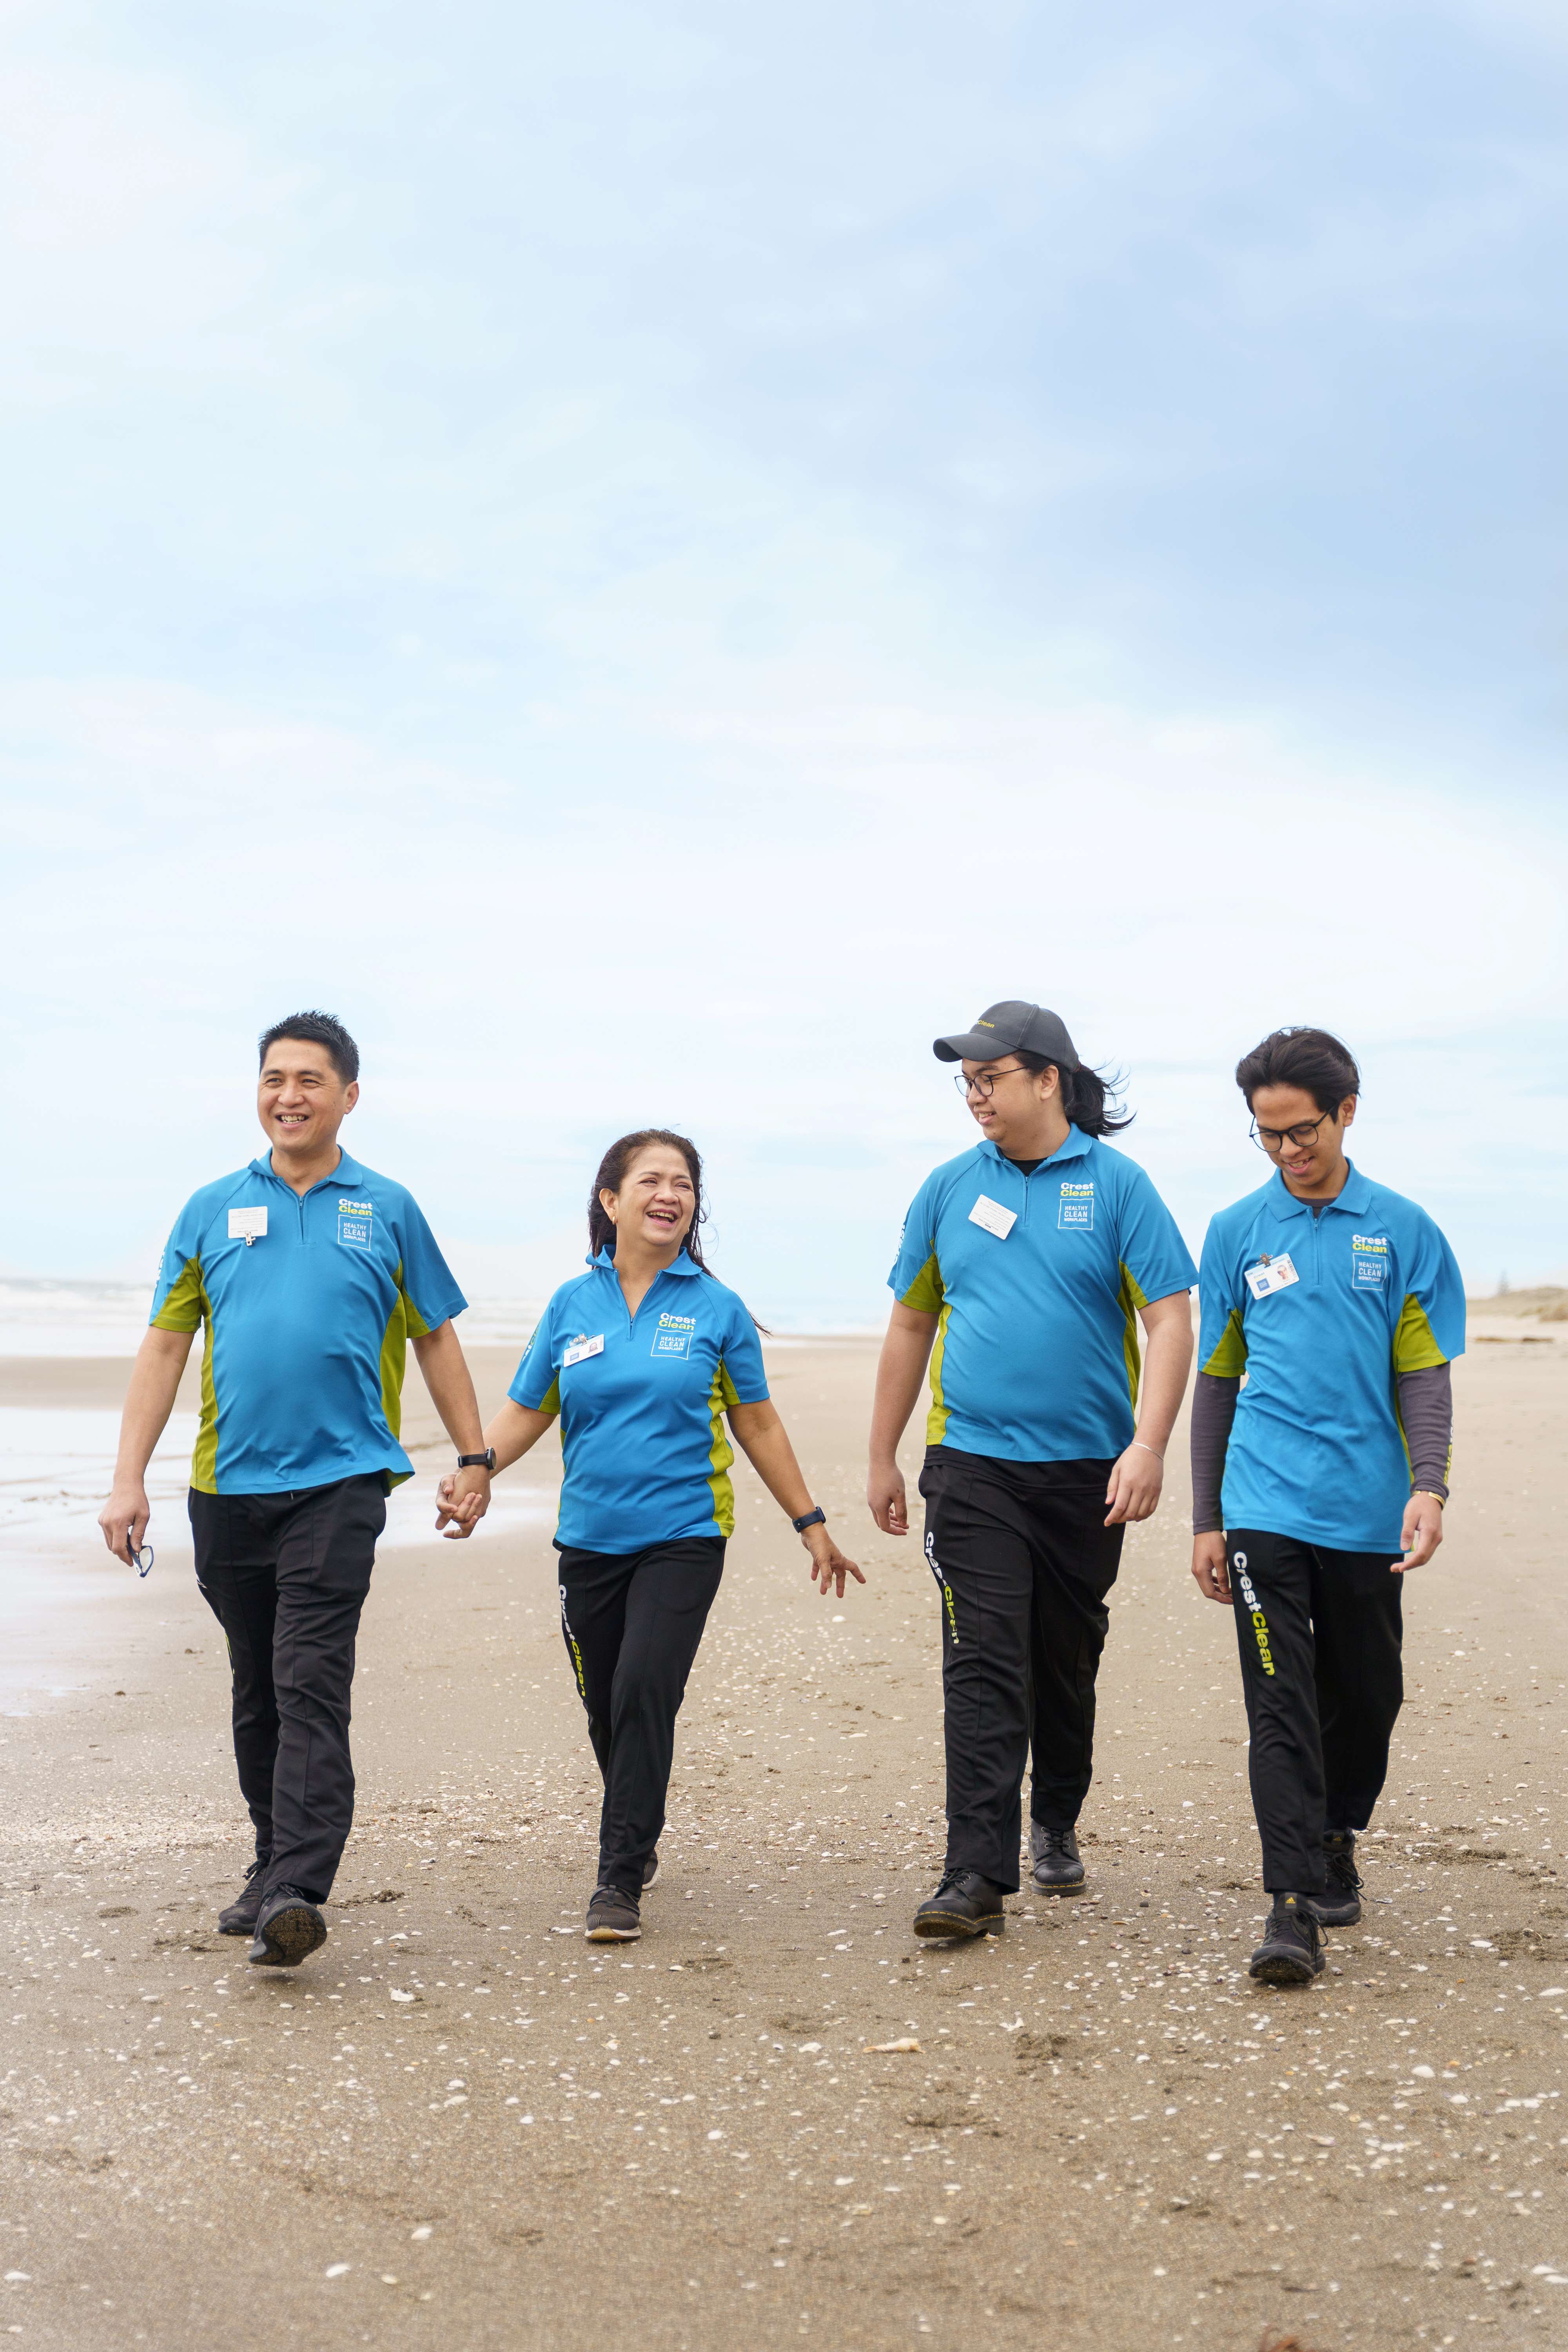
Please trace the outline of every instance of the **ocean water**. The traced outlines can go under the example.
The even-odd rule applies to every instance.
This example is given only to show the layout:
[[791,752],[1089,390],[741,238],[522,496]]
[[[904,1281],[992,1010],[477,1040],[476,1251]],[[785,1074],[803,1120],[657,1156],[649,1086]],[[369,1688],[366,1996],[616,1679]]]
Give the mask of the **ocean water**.
[[[151,1310],[153,1286],[40,1278],[0,1278],[0,1356],[67,1357],[130,1357],[135,1355]],[[461,1318],[459,1328],[466,1342],[472,1345],[524,1345],[535,1326],[542,1302],[505,1299],[476,1300]]]

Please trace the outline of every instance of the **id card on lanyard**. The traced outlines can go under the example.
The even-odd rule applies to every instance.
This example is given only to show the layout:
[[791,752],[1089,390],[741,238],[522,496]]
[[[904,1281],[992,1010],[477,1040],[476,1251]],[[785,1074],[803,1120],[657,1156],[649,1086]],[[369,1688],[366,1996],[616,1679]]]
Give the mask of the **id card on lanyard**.
[[1263,1258],[1258,1265],[1246,1269],[1244,1277],[1254,1300],[1260,1300],[1298,1282],[1300,1277],[1288,1253],[1278,1256]]

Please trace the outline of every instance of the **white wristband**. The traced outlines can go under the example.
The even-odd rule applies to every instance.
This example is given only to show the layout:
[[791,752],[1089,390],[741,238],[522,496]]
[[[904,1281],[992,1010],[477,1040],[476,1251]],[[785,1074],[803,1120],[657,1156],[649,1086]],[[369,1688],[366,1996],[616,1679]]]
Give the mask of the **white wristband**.
[[1144,1443],[1134,1438],[1131,1443],[1141,1450],[1149,1451],[1155,1458],[1163,1463],[1163,1455]]

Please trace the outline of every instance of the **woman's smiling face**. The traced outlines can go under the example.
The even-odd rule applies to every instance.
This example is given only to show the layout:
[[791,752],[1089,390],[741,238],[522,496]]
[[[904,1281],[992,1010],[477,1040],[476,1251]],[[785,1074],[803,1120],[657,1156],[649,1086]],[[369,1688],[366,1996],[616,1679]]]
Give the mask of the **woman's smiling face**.
[[680,1245],[690,1227],[696,1205],[696,1190],[684,1155],[669,1146],[649,1145],[639,1151],[628,1166],[617,1193],[601,1192],[601,1201],[616,1225],[617,1238],[632,1234],[658,1250]]

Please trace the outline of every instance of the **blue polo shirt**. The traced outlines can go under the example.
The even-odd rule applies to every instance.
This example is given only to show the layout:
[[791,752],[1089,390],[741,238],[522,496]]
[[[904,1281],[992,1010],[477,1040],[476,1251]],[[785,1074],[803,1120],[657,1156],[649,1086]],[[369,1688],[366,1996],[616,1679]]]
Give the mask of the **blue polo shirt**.
[[[1336,1549],[1399,1552],[1403,1513],[1411,1490],[1410,1465],[1400,1425],[1395,1382],[1398,1373],[1439,1365],[1463,1353],[1466,1329],[1464,1286],[1453,1254],[1436,1223],[1414,1202],[1363,1176],[1352,1166],[1342,1191],[1317,1214],[1289,1192],[1279,1174],[1212,1219],[1202,1252],[1200,1369],[1217,1377],[1244,1376],[1226,1454],[1221,1500],[1226,1527],[1260,1529]],[[1289,1255],[1299,1280],[1258,1298],[1245,1279],[1266,1257]]]
[[940,1317],[931,1359],[928,1443],[1003,1459],[1034,1462],[1116,1457],[1132,1439],[1140,1367],[1136,1310],[1193,1285],[1197,1275],[1175,1223],[1144,1171],[1119,1152],[1073,1127],[1060,1148],[1027,1177],[988,1139],[939,1168],[923,1182],[909,1212],[889,1284],[900,1304]]
[[563,1547],[621,1554],[689,1537],[729,1537],[734,1526],[733,1491],[728,1472],[734,1459],[721,1417],[733,1404],[765,1402],[769,1395],[756,1327],[740,1297],[680,1253],[673,1266],[660,1272],[631,1318],[608,1250],[601,1250],[585,1271],[552,1294],[508,1393],[521,1406],[560,1416],[564,1471],[556,1541]]
[[290,1491],[385,1471],[395,1483],[414,1475],[398,1438],[407,1338],[426,1336],[466,1306],[418,1206],[405,1189],[342,1153],[336,1171],[300,1196],[273,1173],[268,1155],[198,1191],[181,1212],[159,1265],[151,1322],[157,1328],[187,1333],[205,1326],[200,1420],[190,1483],[203,1493],[238,1495]]

